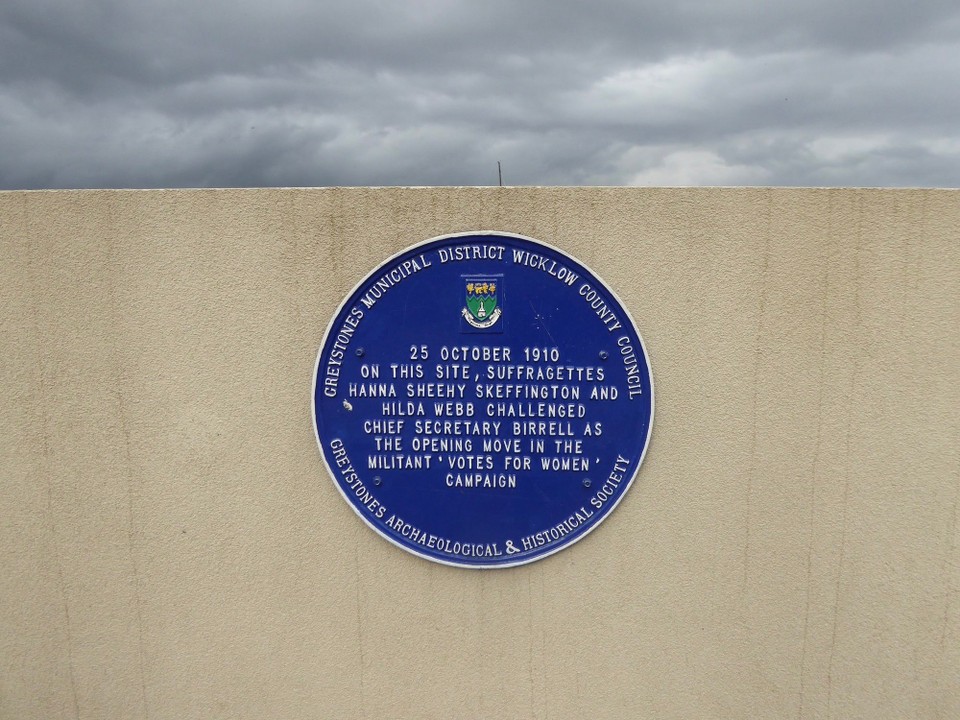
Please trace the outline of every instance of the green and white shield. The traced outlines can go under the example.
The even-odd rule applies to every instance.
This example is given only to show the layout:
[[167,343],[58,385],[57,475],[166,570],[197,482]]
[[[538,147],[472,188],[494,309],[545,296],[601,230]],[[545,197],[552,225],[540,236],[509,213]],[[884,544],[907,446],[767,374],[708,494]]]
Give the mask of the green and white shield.
[[467,323],[476,328],[481,329],[492,327],[499,319],[502,313],[499,303],[499,279],[479,278],[466,279],[465,285],[466,297],[462,314]]

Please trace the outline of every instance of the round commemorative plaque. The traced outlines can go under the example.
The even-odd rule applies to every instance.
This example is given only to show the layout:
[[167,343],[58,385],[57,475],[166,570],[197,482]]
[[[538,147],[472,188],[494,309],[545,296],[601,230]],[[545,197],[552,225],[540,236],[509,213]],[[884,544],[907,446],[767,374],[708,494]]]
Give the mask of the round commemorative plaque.
[[409,552],[440,563],[471,568],[505,567],[534,561],[569,546],[593,530],[620,502],[638,472],[650,438],[654,408],[651,372],[644,344],[629,314],[610,289],[586,267],[560,250],[529,238],[502,232],[471,232],[440,237],[409,248],[378,266],[346,297],[329,326],[319,352],[314,379],[313,416],[319,447],[337,488],[356,513],[381,536]]

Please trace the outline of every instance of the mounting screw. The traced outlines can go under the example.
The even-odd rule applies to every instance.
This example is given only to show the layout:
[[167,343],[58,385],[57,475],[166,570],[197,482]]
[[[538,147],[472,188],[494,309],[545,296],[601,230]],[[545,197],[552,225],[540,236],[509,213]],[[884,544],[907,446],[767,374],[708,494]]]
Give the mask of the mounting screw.
[[592,482],[589,478],[585,478],[582,482],[583,486],[587,488],[591,487]]
[[374,485],[379,486],[382,484],[382,479],[378,476],[374,476],[373,481]]
[[607,360],[609,356],[608,352],[604,350],[605,351],[600,351],[599,356],[601,360]]
[[358,358],[364,356],[365,352],[363,348],[362,347],[356,349],[355,353]]

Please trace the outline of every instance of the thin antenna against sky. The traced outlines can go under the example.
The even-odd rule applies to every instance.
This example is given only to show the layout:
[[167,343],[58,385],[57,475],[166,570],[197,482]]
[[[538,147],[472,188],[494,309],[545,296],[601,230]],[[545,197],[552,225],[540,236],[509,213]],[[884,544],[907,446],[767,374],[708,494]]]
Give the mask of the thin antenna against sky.
[[499,186],[503,187],[502,176],[501,163],[498,159],[497,163],[498,167],[498,172]]

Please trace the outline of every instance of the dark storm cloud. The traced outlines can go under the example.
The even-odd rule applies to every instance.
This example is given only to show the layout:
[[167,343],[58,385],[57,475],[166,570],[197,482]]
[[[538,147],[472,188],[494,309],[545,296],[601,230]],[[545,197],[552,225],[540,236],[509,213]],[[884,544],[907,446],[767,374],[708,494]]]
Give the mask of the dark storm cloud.
[[666,184],[957,185],[959,94],[955,92],[960,44],[960,11],[954,2],[900,3],[888,8],[865,2],[758,3],[735,0],[704,2],[452,2],[437,0],[325,3],[284,0],[251,3],[7,0],[0,8],[0,188],[415,184],[492,184],[499,158],[509,184]]

